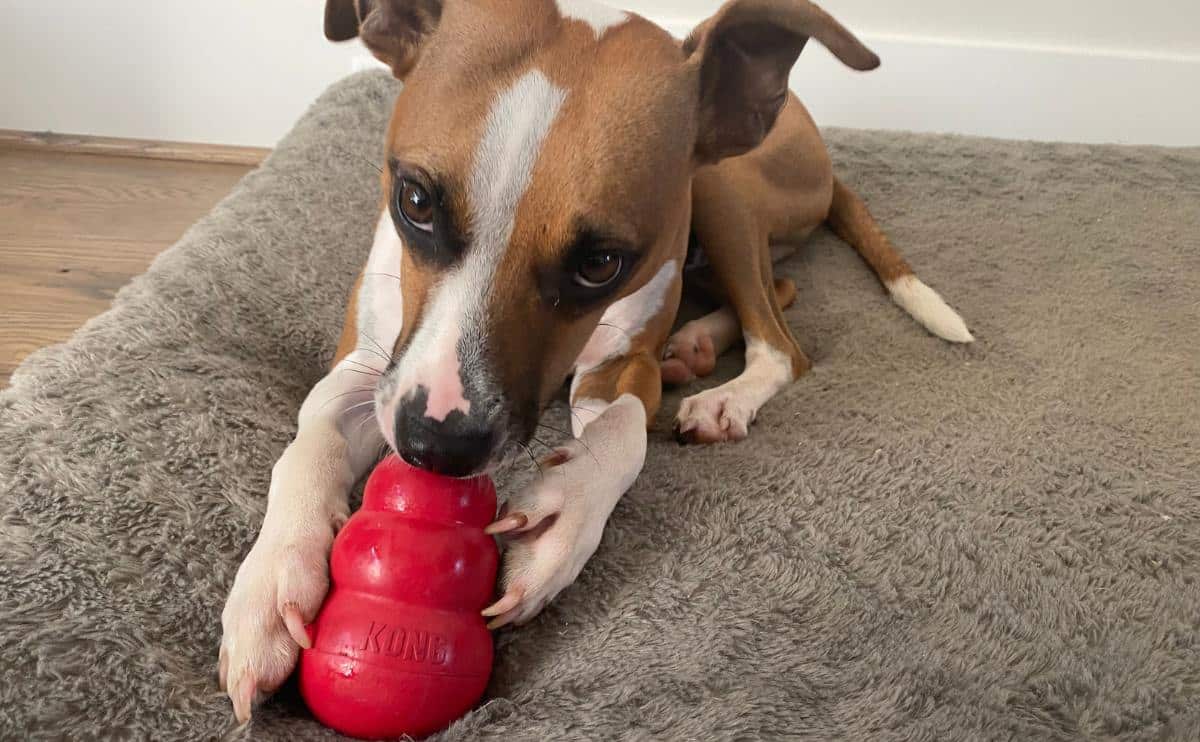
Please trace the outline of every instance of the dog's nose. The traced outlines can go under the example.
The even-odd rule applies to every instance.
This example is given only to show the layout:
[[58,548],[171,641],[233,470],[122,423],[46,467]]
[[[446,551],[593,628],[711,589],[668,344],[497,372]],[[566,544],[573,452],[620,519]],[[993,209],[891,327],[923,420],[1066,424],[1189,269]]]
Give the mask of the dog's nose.
[[462,477],[478,474],[485,466],[491,455],[495,442],[495,435],[490,425],[478,423],[461,414],[453,413],[442,422],[425,416],[423,408],[419,413],[413,410],[414,405],[402,405],[398,411],[395,424],[395,438],[399,455],[408,463],[416,467],[445,476]]

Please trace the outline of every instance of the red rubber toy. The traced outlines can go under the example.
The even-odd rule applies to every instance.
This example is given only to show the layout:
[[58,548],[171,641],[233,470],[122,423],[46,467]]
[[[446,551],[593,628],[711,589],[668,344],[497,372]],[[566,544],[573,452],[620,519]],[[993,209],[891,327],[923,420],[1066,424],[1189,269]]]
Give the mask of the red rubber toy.
[[495,518],[496,489],[486,476],[464,481],[443,477],[411,467],[393,454],[373,471],[366,485],[361,509],[350,518],[335,540],[331,557],[331,588],[317,620],[308,627],[313,648],[302,651],[299,668],[299,690],[316,719],[341,733],[364,739],[422,737],[442,729],[473,707],[485,690],[493,663],[493,641],[480,613],[492,596],[499,558],[494,540],[482,530]]

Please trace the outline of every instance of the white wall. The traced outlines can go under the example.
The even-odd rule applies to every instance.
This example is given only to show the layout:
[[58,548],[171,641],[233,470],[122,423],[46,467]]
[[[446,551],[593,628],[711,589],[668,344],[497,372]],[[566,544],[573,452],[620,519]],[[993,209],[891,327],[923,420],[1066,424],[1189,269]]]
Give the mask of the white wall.
[[[890,0],[824,0],[823,4],[881,54],[884,66],[865,76],[842,69],[822,50],[806,51],[792,80],[822,125],[941,131],[1018,138],[1200,145],[1200,2],[1193,0],[1003,0]],[[53,3],[17,1],[5,9],[0,34],[0,127],[129,137],[260,145],[271,145],[325,86],[345,74],[364,56],[357,44],[329,45],[321,35],[323,0],[105,0],[57,0]],[[719,5],[718,0],[625,0],[622,4],[683,33]]]
[[352,60],[360,51],[358,44],[334,45],[323,38],[323,0],[15,0],[0,0],[0,128],[53,131],[125,137],[271,146],[291,125],[309,103],[330,83],[350,72]]
[[[1127,53],[1200,56],[1200,3],[1192,0],[816,0],[850,28],[866,36],[901,35],[963,41],[1123,51]],[[685,20],[708,15],[721,5],[720,0],[627,0],[624,5],[646,16]]]

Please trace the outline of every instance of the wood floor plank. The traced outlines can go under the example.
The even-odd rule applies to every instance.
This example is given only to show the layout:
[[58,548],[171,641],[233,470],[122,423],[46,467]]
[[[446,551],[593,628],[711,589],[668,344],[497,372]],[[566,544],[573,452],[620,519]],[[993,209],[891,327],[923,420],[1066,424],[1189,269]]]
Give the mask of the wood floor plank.
[[182,229],[211,208],[247,172],[244,166],[181,162],[15,150],[0,152],[0,236],[51,237],[68,242],[86,236],[132,237],[160,242],[177,238]]
[[174,242],[196,219],[208,212],[249,169],[250,165],[62,152],[47,147],[7,146],[0,137],[0,386],[5,385],[18,362],[36,348],[64,340],[88,318],[106,309],[118,289],[146,268],[160,251]]
[[26,270],[47,273],[86,271],[134,275],[144,269],[147,254],[152,256],[162,249],[163,240],[144,240],[125,238],[99,237],[88,235],[75,237],[68,242],[61,238],[38,236],[0,235],[0,275],[12,271]]
[[56,152],[101,154],[117,156],[204,162],[214,162],[252,166],[259,164],[270,153],[268,149],[253,147],[101,137],[96,136],[0,129],[0,147],[27,149]]

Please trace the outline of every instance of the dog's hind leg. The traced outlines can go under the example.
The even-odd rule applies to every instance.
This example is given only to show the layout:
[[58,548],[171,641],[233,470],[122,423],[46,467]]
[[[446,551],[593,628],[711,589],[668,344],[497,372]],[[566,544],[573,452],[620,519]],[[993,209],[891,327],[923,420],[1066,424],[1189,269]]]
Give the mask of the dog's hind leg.
[[[719,309],[685,324],[670,337],[661,366],[663,382],[669,384],[683,384],[696,378],[709,376],[715,368],[716,360],[736,344],[741,338],[741,329],[736,312],[729,304],[725,303]],[[794,282],[789,279],[776,278],[774,282],[776,300],[782,308],[787,309],[796,299],[797,291]]]
[[[794,286],[775,284],[770,246],[772,237],[792,238],[799,229],[792,223],[819,224],[826,214],[819,207],[798,216],[795,202],[814,203],[820,199],[799,199],[796,186],[779,187],[769,182],[755,162],[743,159],[699,172],[694,180],[693,230],[710,263],[719,288],[733,313],[746,345],[746,365],[743,373],[728,383],[685,399],[676,417],[676,435],[682,442],[707,443],[744,439],[760,407],[778,391],[812,367],[784,320],[781,300],[794,299]],[[722,324],[722,339],[731,343],[729,314],[712,318]]]

